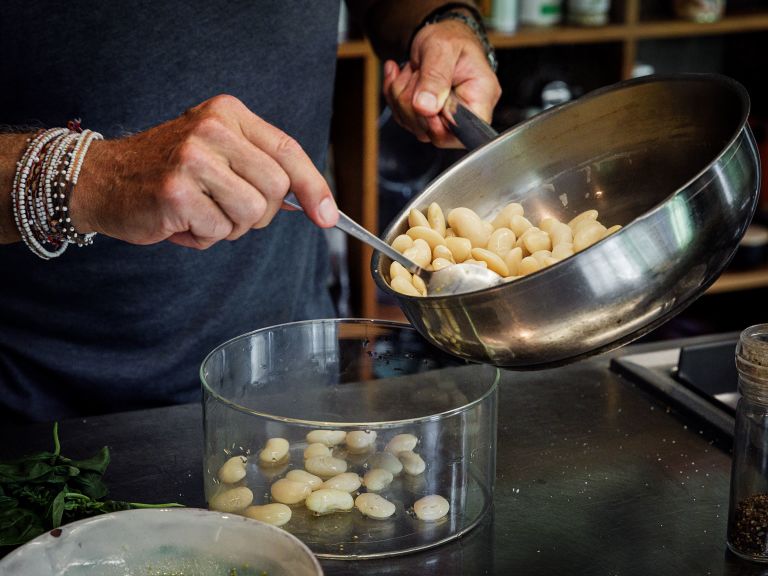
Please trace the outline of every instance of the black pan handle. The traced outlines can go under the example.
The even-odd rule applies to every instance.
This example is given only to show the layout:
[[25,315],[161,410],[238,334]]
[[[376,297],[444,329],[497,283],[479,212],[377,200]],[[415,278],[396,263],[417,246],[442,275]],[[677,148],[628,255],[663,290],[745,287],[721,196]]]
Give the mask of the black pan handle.
[[499,135],[491,126],[461,103],[455,95],[451,93],[448,98],[442,112],[443,116],[446,120],[451,131],[468,150],[472,150],[481,146],[491,141]]

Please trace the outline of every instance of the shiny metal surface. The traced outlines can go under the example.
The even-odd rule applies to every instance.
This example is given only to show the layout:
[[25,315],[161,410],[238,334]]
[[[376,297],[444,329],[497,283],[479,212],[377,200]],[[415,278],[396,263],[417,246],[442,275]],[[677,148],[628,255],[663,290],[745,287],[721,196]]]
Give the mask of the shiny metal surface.
[[679,75],[631,80],[591,93],[577,101],[549,111],[507,131],[492,142],[472,152],[440,176],[405,208],[382,235],[387,242],[406,230],[408,210],[438,202],[444,210],[467,205],[486,218],[511,201],[523,203],[528,217],[534,223],[549,215],[566,221],[584,210],[596,208],[604,225],[623,224],[623,229],[574,256],[525,278],[485,290],[456,296],[416,298],[394,293],[386,283],[389,261],[376,254],[372,261],[373,276],[381,289],[395,296],[407,317],[425,338],[447,351],[463,358],[518,369],[529,369],[561,364],[617,347],[639,337],[671,318],[705,291],[727,265],[754,212],[758,196],[759,162],[753,137],[746,123],[750,101],[744,87],[732,80],[718,75]]

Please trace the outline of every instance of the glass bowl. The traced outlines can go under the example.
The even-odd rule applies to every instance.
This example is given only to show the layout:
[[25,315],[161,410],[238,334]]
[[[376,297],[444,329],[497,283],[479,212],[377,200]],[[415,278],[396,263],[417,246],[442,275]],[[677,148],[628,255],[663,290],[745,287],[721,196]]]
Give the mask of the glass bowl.
[[[242,335],[214,349],[202,363],[205,453],[204,465],[206,498],[209,504],[225,491],[244,486],[252,492],[254,506],[272,502],[271,485],[294,469],[304,469],[308,433],[319,430],[376,432],[374,444],[366,449],[342,442],[331,448],[333,457],[346,461],[347,471],[362,476],[375,467],[389,466],[381,455],[394,435],[409,434],[418,441],[414,449],[426,467],[406,467],[378,494],[396,506],[393,516],[379,520],[362,514],[358,509],[322,515],[313,514],[302,502],[291,505],[291,519],[282,526],[303,541],[318,557],[348,559],[381,557],[417,551],[452,540],[474,527],[491,507],[495,472],[498,369],[489,365],[471,364],[446,354],[431,346],[413,329],[404,324],[369,320],[319,320],[280,325]],[[447,515],[429,522],[419,518],[413,508],[417,499],[434,494],[444,497],[450,506]],[[259,456],[270,438],[284,438],[290,443],[287,457],[264,465]],[[219,480],[219,472],[224,463],[236,456],[246,456],[245,478]],[[238,500],[230,512],[243,513],[248,502]],[[395,460],[407,458],[390,445]],[[352,492],[353,499],[367,490],[363,485]]]

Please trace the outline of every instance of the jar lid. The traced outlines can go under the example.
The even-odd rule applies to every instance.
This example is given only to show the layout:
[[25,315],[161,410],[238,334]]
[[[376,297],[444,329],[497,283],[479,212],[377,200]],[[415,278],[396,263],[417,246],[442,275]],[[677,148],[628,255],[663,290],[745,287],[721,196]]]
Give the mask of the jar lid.
[[768,402],[768,324],[760,324],[749,327],[741,333],[736,350],[736,364],[739,374],[739,389],[742,394],[760,402]]

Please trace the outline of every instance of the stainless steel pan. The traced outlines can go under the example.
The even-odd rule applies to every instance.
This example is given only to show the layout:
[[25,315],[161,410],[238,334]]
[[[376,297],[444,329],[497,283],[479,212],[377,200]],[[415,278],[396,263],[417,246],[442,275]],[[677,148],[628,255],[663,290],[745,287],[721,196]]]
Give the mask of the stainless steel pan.
[[415,197],[382,235],[388,243],[407,228],[407,211],[437,202],[444,210],[467,205],[486,218],[509,202],[521,202],[534,224],[548,214],[566,221],[586,209],[596,208],[604,225],[623,224],[623,229],[585,250],[542,271],[496,287],[461,295],[415,298],[396,293],[387,286],[389,260],[376,252],[371,268],[378,287],[395,297],[408,319],[424,337],[447,352],[474,361],[520,369],[554,366],[618,347],[649,332],[685,308],[711,285],[730,261],[757,205],[759,182],[759,162],[754,139],[746,123],[750,104],[745,88],[733,80],[717,75],[676,75],[627,81],[592,93],[514,127],[466,155]]

